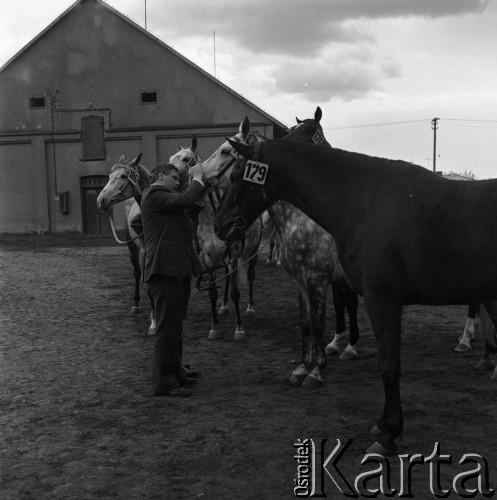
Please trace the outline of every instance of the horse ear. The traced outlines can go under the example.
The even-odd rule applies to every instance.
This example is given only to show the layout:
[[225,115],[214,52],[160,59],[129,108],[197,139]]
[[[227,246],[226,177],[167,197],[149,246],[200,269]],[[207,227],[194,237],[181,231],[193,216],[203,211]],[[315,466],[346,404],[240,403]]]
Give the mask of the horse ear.
[[119,160],[120,163],[122,163],[126,161],[126,155],[124,154],[122,154]]
[[303,123],[302,122],[302,120],[299,120],[299,118],[297,116],[296,119],[297,124]]
[[182,150],[183,148],[181,142],[178,140],[177,146],[178,144],[178,151]]
[[192,139],[192,143],[191,150],[195,152],[198,144],[198,140],[196,136],[197,135],[193,135]]
[[136,158],[131,161],[131,164],[134,165],[138,165],[141,159],[142,155],[142,153],[139,153],[139,154]]
[[251,127],[251,123],[248,117],[246,115],[240,125],[239,131],[243,134],[243,137],[245,137],[249,134]]
[[322,111],[320,107],[318,106],[315,113],[315,117],[314,118],[317,123],[319,123],[322,117]]
[[229,138],[225,138],[233,148],[239,153],[246,158],[250,159],[252,157],[254,149],[254,146],[250,146],[239,142],[233,141]]

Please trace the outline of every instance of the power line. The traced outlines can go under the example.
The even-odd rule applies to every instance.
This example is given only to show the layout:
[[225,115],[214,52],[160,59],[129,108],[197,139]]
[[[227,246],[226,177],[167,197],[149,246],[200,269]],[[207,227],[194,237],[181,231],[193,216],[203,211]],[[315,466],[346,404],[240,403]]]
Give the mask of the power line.
[[[412,123],[427,122],[431,122],[431,119],[427,118],[425,119],[409,120],[403,121],[389,122],[366,124],[352,126],[340,127],[330,127],[325,130],[339,130],[352,129],[374,127],[397,125]],[[488,123],[497,123],[497,120],[488,120],[470,119],[448,118],[440,118],[437,120],[444,121],[454,121]]]
[[456,121],[475,122],[482,122],[493,123],[497,123],[497,120],[488,120],[470,119],[461,119],[447,118],[443,118],[444,121]]
[[325,130],[340,130],[349,129],[362,128],[373,127],[384,126],[404,124],[410,123],[421,122],[426,122],[430,120],[431,119],[421,119],[417,120],[413,120],[393,122],[378,123],[372,124],[368,124],[352,126],[342,127],[332,127]]

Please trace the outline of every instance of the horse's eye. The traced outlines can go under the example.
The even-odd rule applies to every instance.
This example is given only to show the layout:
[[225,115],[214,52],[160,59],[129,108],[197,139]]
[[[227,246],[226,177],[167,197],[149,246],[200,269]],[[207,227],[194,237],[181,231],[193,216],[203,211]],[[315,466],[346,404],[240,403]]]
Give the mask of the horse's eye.
[[221,152],[222,155],[227,155],[231,154],[231,151],[233,150],[229,149],[223,149]]

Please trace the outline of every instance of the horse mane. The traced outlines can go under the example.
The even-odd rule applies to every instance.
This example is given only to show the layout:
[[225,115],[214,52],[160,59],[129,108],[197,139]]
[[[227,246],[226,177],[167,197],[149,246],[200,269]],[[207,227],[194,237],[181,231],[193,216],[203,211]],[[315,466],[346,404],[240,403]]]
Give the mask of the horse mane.
[[401,168],[405,166],[419,168],[432,175],[432,172],[421,166],[407,161],[373,156],[337,148],[332,148],[325,146],[311,145],[307,143],[302,143],[286,140],[277,140],[277,142],[285,143],[285,147],[293,147],[297,149],[309,152],[309,147],[313,151],[321,151],[321,154],[328,155],[332,158],[340,159],[354,165],[366,167],[370,168],[374,168],[380,165]]

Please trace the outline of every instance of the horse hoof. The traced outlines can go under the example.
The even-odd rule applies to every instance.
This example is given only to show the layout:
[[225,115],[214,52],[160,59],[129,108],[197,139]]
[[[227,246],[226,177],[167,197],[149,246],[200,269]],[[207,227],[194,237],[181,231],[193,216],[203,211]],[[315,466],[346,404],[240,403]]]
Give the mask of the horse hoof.
[[380,443],[376,441],[375,443],[374,443],[366,449],[366,453],[369,454],[375,454],[380,455],[386,457],[394,455],[396,449],[395,444],[387,445],[389,446],[384,446]]
[[224,305],[220,307],[219,311],[219,315],[222,316],[229,314],[229,307]]
[[253,305],[250,304],[247,306],[246,313],[254,313],[256,312],[253,306]]
[[319,379],[311,375],[308,375],[303,381],[301,385],[306,388],[316,388],[322,386],[323,383],[322,379]]
[[329,345],[325,347],[325,354],[328,355],[338,355],[339,353],[339,349],[334,346]]
[[468,352],[472,350],[471,346],[467,343],[463,341],[460,341],[458,345],[454,348],[454,352]]
[[208,337],[208,339],[212,340],[217,339],[221,337],[221,332],[218,330],[213,330],[212,328],[209,332]]
[[242,328],[242,330],[237,330],[234,335],[234,340],[236,341],[240,341],[245,339],[246,335],[245,336],[245,332]]
[[340,360],[345,361],[352,360],[356,360],[358,357],[357,351],[354,349],[345,349],[341,354],[339,357]]
[[141,312],[139,307],[137,306],[133,306],[131,309],[131,314],[137,314]]
[[495,364],[491,361],[487,359],[483,359],[476,365],[476,369],[480,371],[490,371],[495,369]]
[[156,333],[156,329],[151,327],[150,327],[148,331],[148,335],[151,336],[155,335]]
[[306,378],[307,376],[306,374],[302,374],[296,375],[292,373],[290,377],[287,379],[292,385],[296,387],[301,386],[303,382]]

